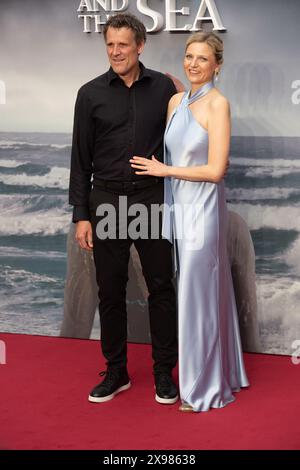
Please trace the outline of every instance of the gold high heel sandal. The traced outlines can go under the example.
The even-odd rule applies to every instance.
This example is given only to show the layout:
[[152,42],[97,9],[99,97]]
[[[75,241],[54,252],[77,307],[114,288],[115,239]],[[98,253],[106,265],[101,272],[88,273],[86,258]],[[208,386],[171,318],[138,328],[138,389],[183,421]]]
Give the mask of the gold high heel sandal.
[[185,412],[194,412],[193,407],[186,403],[182,403],[180,407],[179,408],[180,411]]

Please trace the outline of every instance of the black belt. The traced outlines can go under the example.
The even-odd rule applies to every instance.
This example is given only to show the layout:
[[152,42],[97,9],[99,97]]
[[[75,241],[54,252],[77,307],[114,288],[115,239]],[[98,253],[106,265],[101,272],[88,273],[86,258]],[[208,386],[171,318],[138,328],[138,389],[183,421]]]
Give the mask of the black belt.
[[133,181],[119,181],[101,180],[97,180],[99,179],[93,181],[93,186],[113,191],[122,192],[130,192],[152,186],[160,182],[163,182],[163,178],[155,177],[147,177],[149,178],[138,181],[137,180]]

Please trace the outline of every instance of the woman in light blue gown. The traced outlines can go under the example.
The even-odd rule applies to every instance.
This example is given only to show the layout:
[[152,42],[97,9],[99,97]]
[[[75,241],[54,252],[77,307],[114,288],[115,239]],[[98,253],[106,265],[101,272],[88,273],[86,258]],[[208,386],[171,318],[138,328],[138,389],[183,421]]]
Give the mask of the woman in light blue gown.
[[131,162],[137,173],[165,177],[165,204],[163,226],[163,233],[174,245],[178,284],[179,385],[182,403],[180,411],[206,411],[212,408],[221,408],[235,399],[233,393],[249,385],[244,367],[233,286],[226,245],[227,213],[223,179],[227,168],[230,140],[230,110],[228,100],[214,87],[214,79],[218,75],[223,59],[223,43],[215,33],[194,33],[187,41],[184,63],[185,72],[190,83],[190,91],[173,95],[169,104],[167,126],[165,136],[165,163],[160,163],[153,155],[152,160],[134,156]]

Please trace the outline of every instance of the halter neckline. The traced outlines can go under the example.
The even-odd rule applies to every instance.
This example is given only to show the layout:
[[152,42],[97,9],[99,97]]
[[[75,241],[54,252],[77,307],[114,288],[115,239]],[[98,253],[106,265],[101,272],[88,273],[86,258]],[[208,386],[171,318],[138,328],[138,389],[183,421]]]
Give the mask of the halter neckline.
[[187,96],[187,100],[188,104],[190,104],[202,97],[206,95],[214,86],[213,81],[210,81],[199,88],[195,93],[191,95],[191,90],[188,91]]

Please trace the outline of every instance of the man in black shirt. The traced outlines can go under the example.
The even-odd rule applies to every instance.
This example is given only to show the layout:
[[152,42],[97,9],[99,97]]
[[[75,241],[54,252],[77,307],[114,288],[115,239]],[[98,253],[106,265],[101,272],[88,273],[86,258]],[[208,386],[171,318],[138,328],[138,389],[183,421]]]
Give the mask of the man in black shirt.
[[[171,246],[168,241],[161,238],[159,225],[159,236],[151,238],[151,207],[163,204],[163,180],[159,178],[141,177],[131,168],[129,160],[135,155],[152,156],[163,160],[163,139],[168,101],[176,91],[173,82],[163,74],[145,68],[139,61],[139,56],[143,50],[146,39],[146,28],[135,16],[127,14],[117,14],[109,19],[104,29],[107,52],[111,67],[106,73],[82,86],[78,93],[75,109],[70,181],[70,202],[73,206],[73,220],[76,224],[76,238],[83,249],[93,250],[99,291],[99,304],[102,352],[107,361],[107,369],[104,380],[90,392],[89,401],[98,403],[110,400],[118,393],[131,387],[127,369],[127,341],[126,286],[128,278],[128,264],[130,247],[133,242],[139,254],[149,293],[149,308],[156,395],[156,401],[164,404],[175,403],[178,397],[177,390],[172,378],[172,371],[177,361],[176,317],[175,294],[172,282],[172,267]],[[148,231],[148,236],[134,236],[128,228],[134,217],[120,214],[125,200],[129,213],[138,203],[148,210],[148,216],[141,220],[143,234]],[[113,208],[116,214],[109,219],[110,229],[103,234],[100,229],[106,222],[104,215],[109,212],[109,208]]]

